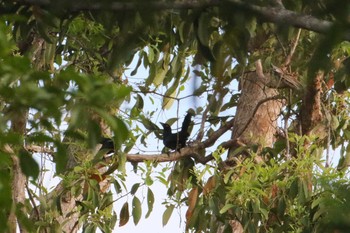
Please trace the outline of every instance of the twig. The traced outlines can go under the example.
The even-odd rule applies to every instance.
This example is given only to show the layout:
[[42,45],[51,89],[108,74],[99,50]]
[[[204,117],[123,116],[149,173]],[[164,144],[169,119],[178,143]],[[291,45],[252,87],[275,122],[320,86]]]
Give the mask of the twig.
[[289,66],[289,65],[294,54],[296,49],[297,45],[298,44],[301,33],[301,29],[298,29],[297,35],[293,44],[292,48],[290,52],[286,58],[285,63],[284,61],[283,67],[285,67]]
[[200,128],[196,139],[197,141],[201,141],[203,139],[204,133],[205,122],[207,118],[207,115],[209,110],[209,106],[207,106],[202,115],[202,119],[200,124]]
[[287,52],[285,48],[286,47],[284,47],[282,42],[277,34],[275,34],[276,37],[279,44],[280,45],[285,56],[287,56]]
[[286,156],[288,160],[290,157],[290,144],[288,132],[288,120],[290,115],[290,111],[288,108],[288,112],[284,118],[284,131],[286,142]]
[[[27,181],[25,185],[26,187],[27,193],[30,201],[32,204],[34,210],[37,217],[38,222],[40,219],[40,213],[35,203],[35,201],[31,192],[28,186],[28,185]],[[45,232],[47,232],[46,229],[45,227]]]
[[163,97],[165,97],[170,99],[179,100],[177,101],[191,97],[196,96],[195,94],[191,94],[186,96],[180,97],[175,97],[162,94],[155,91],[133,91],[135,90],[131,91],[134,93],[149,94],[153,94]]

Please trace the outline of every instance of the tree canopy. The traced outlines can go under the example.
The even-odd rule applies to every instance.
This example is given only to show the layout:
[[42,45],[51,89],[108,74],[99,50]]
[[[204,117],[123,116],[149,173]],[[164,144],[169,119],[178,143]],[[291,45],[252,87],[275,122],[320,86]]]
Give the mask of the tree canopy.
[[[167,189],[166,209],[162,217],[163,225],[167,224],[175,208],[186,206],[186,230],[197,232],[348,232],[350,221],[348,168],[350,164],[349,87],[350,22],[349,17],[350,2],[285,0],[261,1],[257,0],[155,1],[77,1],[15,0],[0,2],[0,222],[4,232],[16,232],[17,227],[23,232],[76,232],[81,229],[85,232],[112,232],[116,225],[137,224],[152,213],[155,199],[152,187],[153,182],[162,183]],[[176,113],[167,122],[175,131],[189,108],[195,119],[191,124],[192,132],[186,147],[173,151],[163,147],[159,117],[166,112]],[[130,190],[126,188],[128,173],[125,169],[127,162],[133,165],[134,171],[142,177],[142,183],[135,183]],[[61,181],[52,190],[42,184],[42,180],[48,168]],[[101,138],[112,138],[114,150],[101,149]],[[153,149],[154,137],[159,143],[157,149]],[[125,203],[119,200],[126,196],[131,197]],[[115,212],[114,205],[120,206],[121,211]],[[187,106],[185,100],[194,104]],[[141,204],[146,199],[147,207]],[[139,192],[141,186],[146,192]]]

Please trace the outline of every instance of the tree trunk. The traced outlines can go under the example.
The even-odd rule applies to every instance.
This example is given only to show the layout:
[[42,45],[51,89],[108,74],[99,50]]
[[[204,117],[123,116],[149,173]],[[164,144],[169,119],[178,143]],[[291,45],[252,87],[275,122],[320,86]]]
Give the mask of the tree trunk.
[[[241,96],[238,104],[232,131],[232,139],[249,146],[253,145],[257,145],[260,147],[272,146],[275,140],[277,129],[277,119],[283,105],[279,98],[277,89],[267,87],[266,85],[270,80],[268,76],[264,75],[260,60],[256,62],[256,71],[247,73],[242,77],[240,85],[241,87]],[[233,152],[235,148],[231,148],[229,157],[233,156]]]
[[[16,232],[17,224],[17,219],[16,215],[17,207],[24,205],[25,199],[25,189],[27,180],[25,175],[22,172],[20,165],[20,160],[18,156],[18,152],[20,148],[12,149],[9,145],[5,145],[5,150],[11,155],[12,163],[12,194],[13,206],[10,214],[9,215],[8,221],[10,232]],[[20,111],[16,112],[12,112],[12,116],[11,127],[14,132],[20,135],[24,135],[26,130],[27,115],[27,111]],[[26,233],[27,231],[19,221],[18,226],[21,233]],[[24,215],[26,215],[27,210],[23,207],[21,207],[21,210]]]

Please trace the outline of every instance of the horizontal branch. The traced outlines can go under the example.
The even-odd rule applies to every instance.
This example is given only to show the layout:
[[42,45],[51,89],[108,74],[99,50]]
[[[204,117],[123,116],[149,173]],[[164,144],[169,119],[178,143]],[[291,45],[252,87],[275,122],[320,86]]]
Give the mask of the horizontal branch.
[[100,1],[80,1],[62,0],[58,2],[54,2],[50,0],[18,0],[17,2],[24,4],[31,5],[37,5],[45,7],[56,6],[62,5],[68,7],[68,11],[82,11],[86,10],[97,11],[101,10],[118,11],[123,11],[145,9],[161,10],[174,9],[188,9],[201,8],[208,7],[217,6],[223,2],[219,0],[197,1],[168,2],[154,1],[147,1],[129,2],[127,1],[123,2],[115,0],[106,2]]
[[[279,6],[277,7],[264,7],[247,3],[247,2],[239,0],[228,0],[232,5],[240,7],[250,11],[262,17],[267,21],[279,24],[288,25],[324,34],[329,32],[329,31],[333,25],[333,23],[329,21],[319,19],[313,16],[305,14],[298,13],[284,8]],[[345,35],[345,40],[350,40],[350,32]]]
[[[205,164],[214,158],[210,155],[204,156],[199,153],[202,149],[207,148],[213,145],[217,140],[221,136],[229,130],[232,126],[234,122],[234,118],[224,124],[217,130],[211,134],[209,138],[202,142],[196,141],[186,147],[181,149],[180,152],[176,151],[172,153],[166,154],[153,154],[149,155],[145,154],[127,154],[127,161],[132,162],[142,162],[146,161],[163,162],[176,161],[184,157],[190,157],[194,158],[197,162]],[[228,147],[232,144],[229,143],[225,144],[225,148],[230,148]]]
[[[125,2],[115,1],[110,1],[107,3],[100,1],[73,1],[63,0],[59,1],[43,0],[17,0],[16,2],[20,4],[42,6],[40,7],[54,8],[56,9],[60,6],[64,7],[64,10],[72,12],[81,11],[98,11],[103,10],[114,11],[143,10],[148,9],[158,11],[156,10],[193,9],[197,9],[211,7],[221,7],[226,8],[229,6],[235,7],[235,9],[240,8],[251,12],[269,22],[297,27],[324,34],[328,33],[334,24],[333,22],[325,20],[319,19],[311,15],[299,13],[286,9],[279,5],[275,6],[267,6],[267,7],[255,5],[241,0],[218,0],[196,1],[179,1],[174,2],[152,1]],[[350,40],[350,30],[344,32],[343,39]]]
[[146,161],[161,162],[165,162],[176,161],[182,158],[187,157],[193,157],[196,161],[204,164],[208,162],[209,160],[205,157],[202,156],[198,154],[199,149],[197,148],[201,147],[200,143],[196,145],[196,143],[181,149],[180,152],[176,151],[168,154],[149,154],[151,155],[143,154],[127,154],[127,161],[130,162],[142,162]]

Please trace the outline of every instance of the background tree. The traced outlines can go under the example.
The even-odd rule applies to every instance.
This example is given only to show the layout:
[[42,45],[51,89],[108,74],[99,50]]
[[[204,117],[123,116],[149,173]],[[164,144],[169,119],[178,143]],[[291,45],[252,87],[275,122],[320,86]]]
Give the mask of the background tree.
[[[168,188],[167,208],[163,216],[163,224],[167,223],[175,206],[187,205],[186,228],[193,231],[228,232],[320,232],[347,232],[350,227],[348,202],[349,128],[348,87],[350,29],[348,15],[349,3],[344,2],[342,7],[335,1],[260,1],[218,0],[198,1],[112,1],[99,2],[20,0],[16,1],[1,1],[0,66],[0,86],[1,116],[0,127],[1,171],[0,225],[7,226],[4,231],[15,232],[17,225],[22,232],[76,231],[93,232],[98,228],[104,232],[111,232],[118,220],[120,226],[127,224],[131,215],[135,224],[152,212],[154,200],[152,181],[163,182]],[[176,107],[178,114],[185,98],[205,97],[205,103],[192,106],[196,115],[190,145],[175,152],[146,153],[140,148],[149,146],[151,134],[161,138],[157,117],[161,111]],[[50,192],[39,180],[46,168],[32,157],[38,154],[44,159],[52,160],[56,176],[60,176],[60,183]],[[144,183],[135,183],[129,191],[125,189],[126,176],[125,165],[129,161],[141,175]],[[114,153],[98,148],[102,137],[112,137],[114,144]],[[140,186],[147,186],[147,214],[142,207],[138,191]],[[340,159],[336,168],[331,167],[330,150],[340,149]],[[136,81],[132,79],[142,65],[148,72],[148,77]],[[174,161],[174,166],[157,171],[157,165]],[[191,90],[190,81],[194,83],[191,96],[182,96],[183,90]],[[117,201],[127,194],[131,200],[123,203]],[[114,203],[122,207],[119,214],[112,209]],[[223,139],[226,132],[232,134],[229,140]],[[175,118],[167,121],[175,127]],[[145,106],[152,102],[154,107]]]

